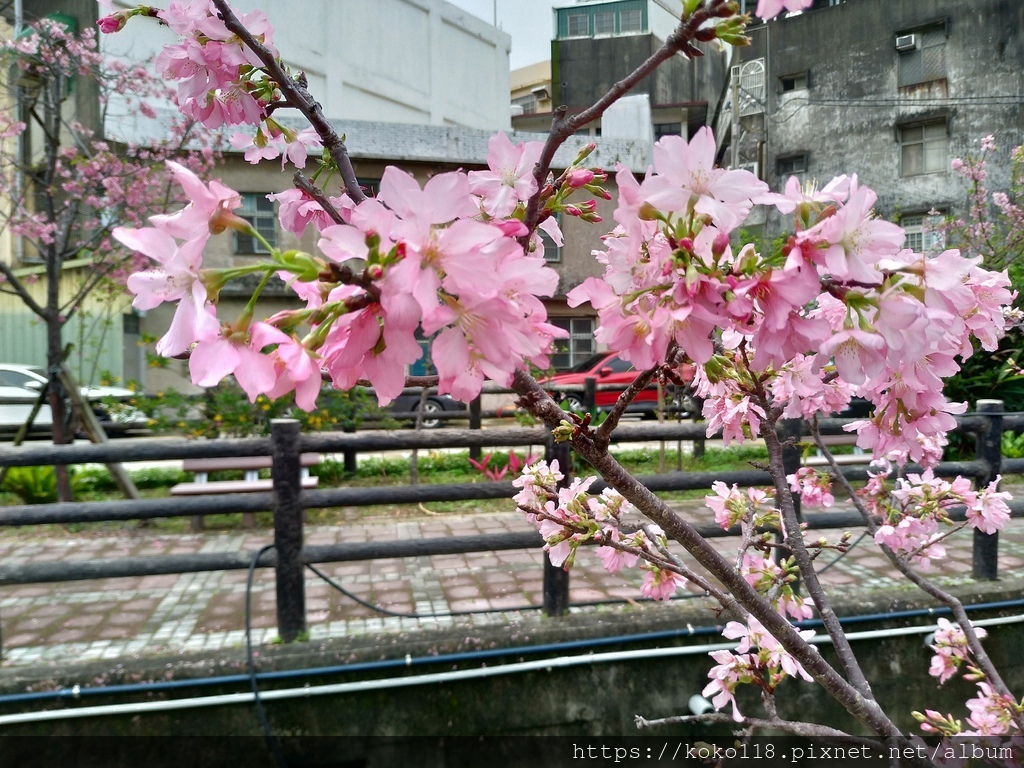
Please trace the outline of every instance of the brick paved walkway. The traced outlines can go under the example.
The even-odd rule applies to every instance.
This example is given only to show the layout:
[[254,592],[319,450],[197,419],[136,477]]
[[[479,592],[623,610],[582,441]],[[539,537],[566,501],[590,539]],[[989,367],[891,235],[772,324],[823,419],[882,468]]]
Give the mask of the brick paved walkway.
[[[56,584],[0,587],[0,627],[3,639],[3,666],[109,659],[152,653],[199,652],[244,645],[245,571],[234,571],[73,582]],[[384,616],[350,600],[307,571],[307,608],[311,639],[465,623],[466,627],[507,622],[525,607],[540,603],[543,553],[539,550],[421,557],[323,565],[321,569],[363,600],[399,613],[440,614],[464,611],[484,611],[467,616],[422,618]],[[204,552],[253,552],[271,540],[270,531],[211,533],[195,535],[156,535],[135,531],[116,537],[73,536],[57,539],[0,538],[0,558],[7,562],[107,558],[134,555]],[[341,526],[307,528],[307,544],[319,544],[521,531],[530,528],[521,515],[511,512],[407,519],[370,518]],[[606,573],[594,556],[582,555],[571,575],[571,600],[575,603],[637,599],[642,572]],[[829,589],[862,591],[895,583],[895,577],[868,537],[821,577]],[[276,636],[273,570],[258,570],[253,595],[255,643],[270,643]],[[1014,520],[1000,536],[1000,572],[1024,576],[1024,520]],[[948,558],[933,567],[933,574],[970,578],[971,531],[963,531],[947,539]],[[708,521],[698,502],[687,507],[688,517]],[[720,539],[717,546],[727,555],[735,540]],[[822,557],[822,566],[836,555],[829,553]]]

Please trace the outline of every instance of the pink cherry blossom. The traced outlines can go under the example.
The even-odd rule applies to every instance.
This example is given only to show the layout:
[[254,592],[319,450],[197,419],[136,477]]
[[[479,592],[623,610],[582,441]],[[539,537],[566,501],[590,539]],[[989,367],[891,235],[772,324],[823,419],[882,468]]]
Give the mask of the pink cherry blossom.
[[514,145],[505,133],[496,133],[488,142],[488,171],[471,171],[468,175],[470,190],[483,198],[483,207],[488,215],[497,218],[509,216],[520,202],[528,200],[537,190],[537,182],[533,175],[535,166],[539,160],[543,145],[540,141]]
[[758,4],[754,14],[766,21],[773,19],[782,11],[795,12],[800,11],[808,7],[812,4],[813,0],[758,0]]

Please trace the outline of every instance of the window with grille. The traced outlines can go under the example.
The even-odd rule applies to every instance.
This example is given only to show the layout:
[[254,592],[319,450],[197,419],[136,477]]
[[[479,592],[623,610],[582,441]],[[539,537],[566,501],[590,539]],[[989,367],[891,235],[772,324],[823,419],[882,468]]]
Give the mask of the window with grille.
[[567,32],[570,37],[578,37],[589,36],[590,32],[589,26],[590,14],[572,14],[567,17]]
[[946,120],[918,125],[899,127],[899,139],[901,155],[901,176],[911,176],[945,171],[949,167],[948,154],[948,132]]
[[658,123],[654,124],[654,137],[656,141],[665,136],[680,136],[682,131],[682,122],[671,122],[669,123]]
[[901,50],[898,55],[898,87],[906,87],[946,79],[946,33],[945,26],[938,26],[906,34],[897,35],[900,39],[913,38],[914,46],[906,50]]
[[[545,231],[538,229],[537,232],[539,233],[544,250],[544,258],[547,263],[561,263],[562,247],[556,245],[554,241]],[[557,213],[555,216],[557,222],[561,225],[561,214]]]
[[[272,246],[277,247],[277,219],[273,202],[264,193],[242,193],[242,206],[235,211],[240,217],[250,222],[259,234]],[[268,250],[258,238],[240,232],[235,235],[235,254],[268,254]]]
[[807,156],[805,152],[798,154],[781,157],[776,160],[776,171],[779,176],[788,176],[807,172]]
[[536,95],[530,94],[512,99],[511,103],[515,106],[519,106],[522,110],[522,114],[533,114],[537,112],[538,106],[538,101]]
[[905,247],[917,253],[939,253],[944,247],[944,240],[941,232],[933,231],[942,218],[938,216],[915,215],[902,217],[900,224],[906,233]]
[[615,16],[614,12],[602,12],[594,14],[594,36],[610,36],[615,34]]
[[642,11],[638,9],[632,10],[624,10],[619,12],[619,33],[634,33],[643,31],[643,26]]
[[557,370],[564,370],[572,367],[586,360],[594,354],[595,343],[593,336],[594,319],[590,317],[553,317],[548,320],[554,325],[565,330],[569,333],[569,337],[564,339],[556,339],[556,353],[551,357],[552,367]]

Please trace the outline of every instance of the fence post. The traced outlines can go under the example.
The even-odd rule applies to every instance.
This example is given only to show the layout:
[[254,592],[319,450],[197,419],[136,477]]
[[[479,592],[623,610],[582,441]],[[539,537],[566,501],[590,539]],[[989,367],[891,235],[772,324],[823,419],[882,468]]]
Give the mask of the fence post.
[[[477,395],[469,404],[469,430],[481,430],[481,425],[482,406],[481,403],[481,395]],[[482,447],[478,446],[471,446],[469,449],[469,458],[479,461],[482,455]]]
[[274,539],[277,560],[276,573],[277,622],[280,637],[285,642],[293,641],[306,631],[304,580],[304,569],[302,561],[303,533],[303,516],[299,497],[301,492],[301,473],[299,443],[300,423],[293,419],[272,419],[271,424],[272,462],[272,477],[274,493]]
[[596,378],[590,377],[584,378],[583,403],[584,412],[596,415],[596,386],[597,382]]
[[[343,457],[344,471],[347,476],[354,476],[358,473],[357,453],[355,449],[349,448],[343,449]],[[354,433],[357,431],[355,425],[346,425],[343,429],[343,433]]]
[[[978,415],[984,416],[984,425],[976,436],[976,459],[988,463],[987,475],[978,478],[978,487],[980,488],[992,482],[1001,472],[1003,420],[1004,402],[1000,400],[983,399],[976,402],[975,409]],[[998,576],[998,533],[986,534],[976,528],[973,533],[973,546],[972,575],[976,580],[996,580]]]
[[[543,610],[546,616],[557,617],[562,615],[567,611],[569,603],[569,573],[562,568],[553,566],[545,551],[544,555],[543,590]],[[556,460],[564,477],[559,483],[559,487],[567,487],[571,484],[570,469],[570,448],[568,443],[555,443],[550,436],[546,448],[546,460],[550,462]]]

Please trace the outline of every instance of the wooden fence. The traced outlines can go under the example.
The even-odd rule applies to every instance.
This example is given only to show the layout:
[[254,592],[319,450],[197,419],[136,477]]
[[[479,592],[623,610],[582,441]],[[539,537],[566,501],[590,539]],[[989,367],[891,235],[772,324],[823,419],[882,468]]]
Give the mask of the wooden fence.
[[[283,419],[273,423],[270,437],[210,440],[158,439],[128,440],[92,445],[34,445],[0,448],[0,467],[60,465],[246,456],[272,456],[273,491],[268,493],[0,507],[0,527],[130,520],[268,511],[274,514],[274,550],[259,557],[258,566],[276,568],[277,623],[282,640],[292,641],[306,630],[304,567],[308,564],[534,548],[544,543],[537,532],[304,546],[303,510],[311,508],[510,498],[514,492],[511,482],[301,490],[301,453],[358,453],[413,449],[507,447],[547,445],[547,455],[568,468],[568,445],[552,445],[548,431],[541,427],[464,430],[301,434],[298,421]],[[60,562],[0,563],[0,586],[250,568],[254,553],[199,553]],[[957,430],[975,436],[976,450],[973,461],[939,463],[935,475],[971,477],[980,488],[1000,474],[1024,473],[1024,459],[1004,459],[1000,453],[1003,430],[1024,430],[1024,413],[1004,414],[1000,401],[979,401],[976,412],[959,417]],[[637,478],[653,492],[707,489],[716,481],[745,486],[770,484],[769,474],[755,469],[725,472],[671,472]],[[622,424],[613,435],[614,442],[701,440],[707,436],[704,423]],[[998,536],[974,531],[973,577],[994,580],[998,574]],[[568,575],[545,560],[543,608],[550,615],[560,615],[568,606]],[[801,516],[811,529],[853,528],[864,524],[856,512],[821,512]],[[823,419],[818,424],[823,435],[843,434],[844,419]],[[740,532],[706,524],[697,528],[706,537],[735,536]],[[807,434],[800,421],[779,424],[784,438]],[[792,445],[786,452],[787,473],[800,467],[800,449]],[[843,467],[843,474],[850,480],[866,480],[866,467]],[[1013,517],[1024,516],[1024,502],[1011,502]],[[600,480],[590,488],[598,493],[605,486]],[[952,519],[964,519],[965,510],[958,510]]]

